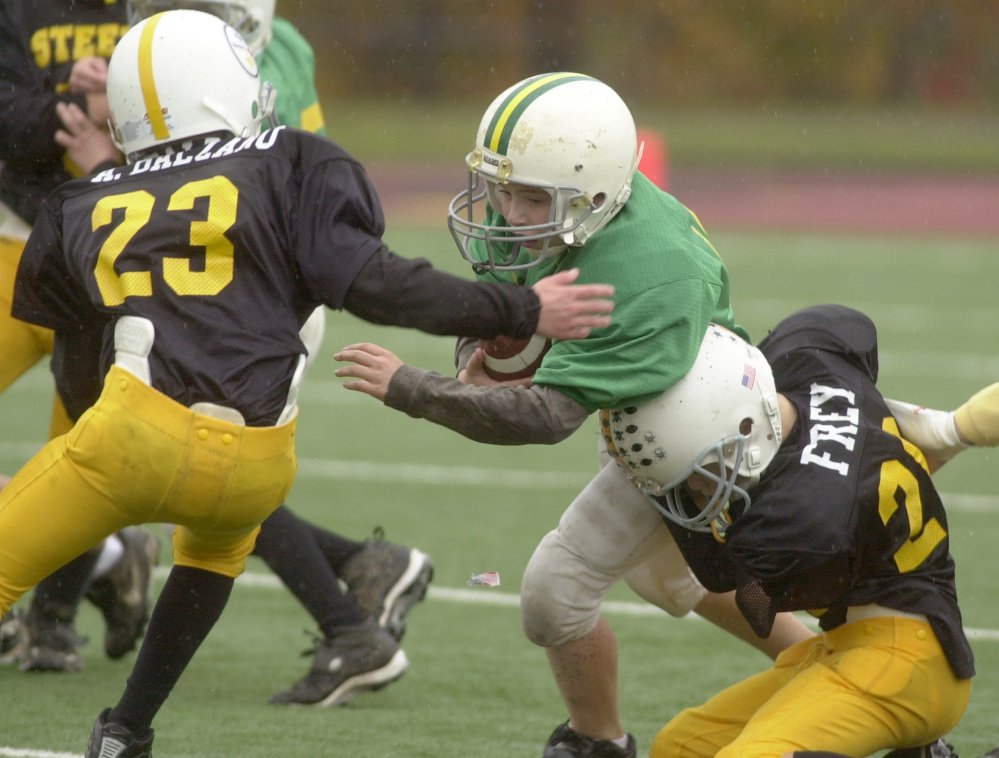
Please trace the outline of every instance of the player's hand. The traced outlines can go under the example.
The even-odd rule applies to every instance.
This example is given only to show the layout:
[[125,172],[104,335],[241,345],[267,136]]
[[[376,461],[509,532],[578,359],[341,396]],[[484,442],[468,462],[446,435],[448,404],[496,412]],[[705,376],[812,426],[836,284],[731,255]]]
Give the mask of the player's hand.
[[506,386],[512,387],[521,386],[531,386],[532,382],[531,377],[502,381],[498,381],[489,376],[484,369],[485,351],[479,346],[470,357],[468,363],[457,375],[458,380],[466,384],[485,387]]
[[612,286],[600,284],[573,285],[579,274],[579,269],[571,269],[543,278],[532,287],[541,302],[541,311],[536,331],[546,337],[558,339],[578,339],[587,337],[593,329],[608,327],[611,322],[610,314],[614,306],[611,297],[614,291]]
[[337,377],[354,377],[342,385],[347,389],[362,392],[384,402],[392,378],[398,369],[404,364],[400,358],[387,349],[372,343],[356,343],[345,347],[333,355],[335,360],[351,364],[338,368],[334,372]]
[[103,129],[107,128],[110,117],[110,110],[106,94],[102,93],[89,93],[86,95],[87,109],[87,114],[91,122],[96,126]]
[[98,165],[109,160],[118,163],[122,163],[122,157],[115,146],[110,136],[106,131],[97,128],[77,105],[72,103],[57,103],[56,112],[65,127],[57,131],[54,136],[55,142],[65,149],[70,160],[85,174],[89,173]]
[[9,483],[10,477],[0,473],[0,491]]
[[104,58],[97,56],[89,56],[76,61],[73,65],[68,83],[71,91],[86,93],[102,93],[106,92],[108,69],[108,63]]

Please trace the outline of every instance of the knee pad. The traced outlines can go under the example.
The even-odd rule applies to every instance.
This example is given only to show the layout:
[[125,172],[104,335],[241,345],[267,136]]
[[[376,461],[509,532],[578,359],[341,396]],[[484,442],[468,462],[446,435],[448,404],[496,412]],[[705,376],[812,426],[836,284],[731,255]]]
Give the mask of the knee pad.
[[555,647],[585,636],[596,625],[602,601],[607,591],[616,579],[595,571],[577,556],[561,539],[557,529],[550,532],[541,540],[525,570],[521,588],[521,614],[524,633],[531,642],[542,647]]

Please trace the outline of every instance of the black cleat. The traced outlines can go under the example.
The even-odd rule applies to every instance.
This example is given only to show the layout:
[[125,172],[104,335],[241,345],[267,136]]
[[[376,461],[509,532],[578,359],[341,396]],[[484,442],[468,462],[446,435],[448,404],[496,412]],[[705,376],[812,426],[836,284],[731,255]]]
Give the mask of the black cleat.
[[83,667],[83,662],[78,649],[87,641],[77,633],[73,624],[74,608],[55,603],[33,601],[24,619],[24,629],[26,637],[20,657],[20,670],[25,671],[40,671],[71,672],[80,671]]
[[416,549],[384,541],[377,529],[375,538],[366,541],[364,547],[343,565],[340,576],[347,585],[349,593],[365,613],[374,617],[379,625],[386,630],[397,640],[401,640],[405,632],[408,615],[414,606],[424,598],[433,575],[433,569],[430,556]]
[[106,721],[111,710],[108,708],[101,712],[94,725],[88,744],[86,753],[84,758],[152,758],[152,747],[154,732],[151,728],[142,737],[138,737],[122,724]]
[[149,531],[141,527],[128,527],[116,533],[125,548],[120,560],[108,574],[94,581],[86,595],[102,612],[106,626],[104,645],[106,655],[112,659],[119,659],[135,648],[144,631],[152,601],[151,595],[153,571],[158,562],[159,540]]
[[10,610],[0,618],[0,665],[6,665],[20,662],[27,647],[27,632],[21,612],[16,608]]
[[[893,750],[885,754],[884,758],[958,758],[958,754],[951,744],[941,738],[930,744],[915,748],[901,748]],[[999,756],[999,752],[987,754],[981,758],[987,758],[994,755]]]
[[608,740],[596,740],[581,734],[570,727],[568,720],[557,727],[550,737],[545,747],[542,758],[636,758],[637,754],[636,742],[633,735],[627,734],[627,747],[621,747]]
[[314,656],[310,671],[290,689],[276,694],[269,699],[271,704],[292,704],[325,707],[341,705],[363,692],[381,689],[402,676],[408,668],[408,660],[395,639],[385,630],[377,626],[371,618],[360,624],[345,628],[333,638],[318,641],[315,647],[303,654]]

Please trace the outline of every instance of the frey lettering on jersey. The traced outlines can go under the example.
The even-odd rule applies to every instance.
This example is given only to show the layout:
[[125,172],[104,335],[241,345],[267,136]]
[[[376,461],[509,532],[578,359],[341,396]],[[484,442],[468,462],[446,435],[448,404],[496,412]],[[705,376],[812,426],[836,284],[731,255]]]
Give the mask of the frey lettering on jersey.
[[855,392],[813,383],[810,390],[809,431],[810,443],[802,450],[801,461],[803,465],[813,464],[835,471],[844,477],[848,474],[850,463],[842,454],[854,450],[859,419],[859,411],[855,404]]
[[33,33],[30,40],[30,45],[36,66],[41,70],[46,70],[53,66],[93,56],[109,59],[117,43],[130,27],[126,24],[110,23],[98,24],[61,24],[40,28]]
[[192,152],[186,147],[169,153],[152,155],[138,159],[128,166],[103,171],[91,177],[92,184],[118,180],[124,175],[131,176],[194,163],[198,163],[234,154],[253,147],[260,150],[270,149],[276,142],[276,135],[286,127],[282,125],[250,138],[235,137],[223,142],[220,138],[214,137],[208,138],[203,145],[198,146],[197,152]]

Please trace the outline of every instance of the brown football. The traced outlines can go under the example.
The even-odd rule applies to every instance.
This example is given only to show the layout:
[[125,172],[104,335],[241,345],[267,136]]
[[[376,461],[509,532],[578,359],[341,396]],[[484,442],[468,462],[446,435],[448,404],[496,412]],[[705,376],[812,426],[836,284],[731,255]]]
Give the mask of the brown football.
[[517,339],[502,336],[489,340],[482,340],[481,345],[485,353],[484,368],[487,375],[498,381],[514,380],[533,376],[551,346],[551,340],[537,334],[529,338]]

